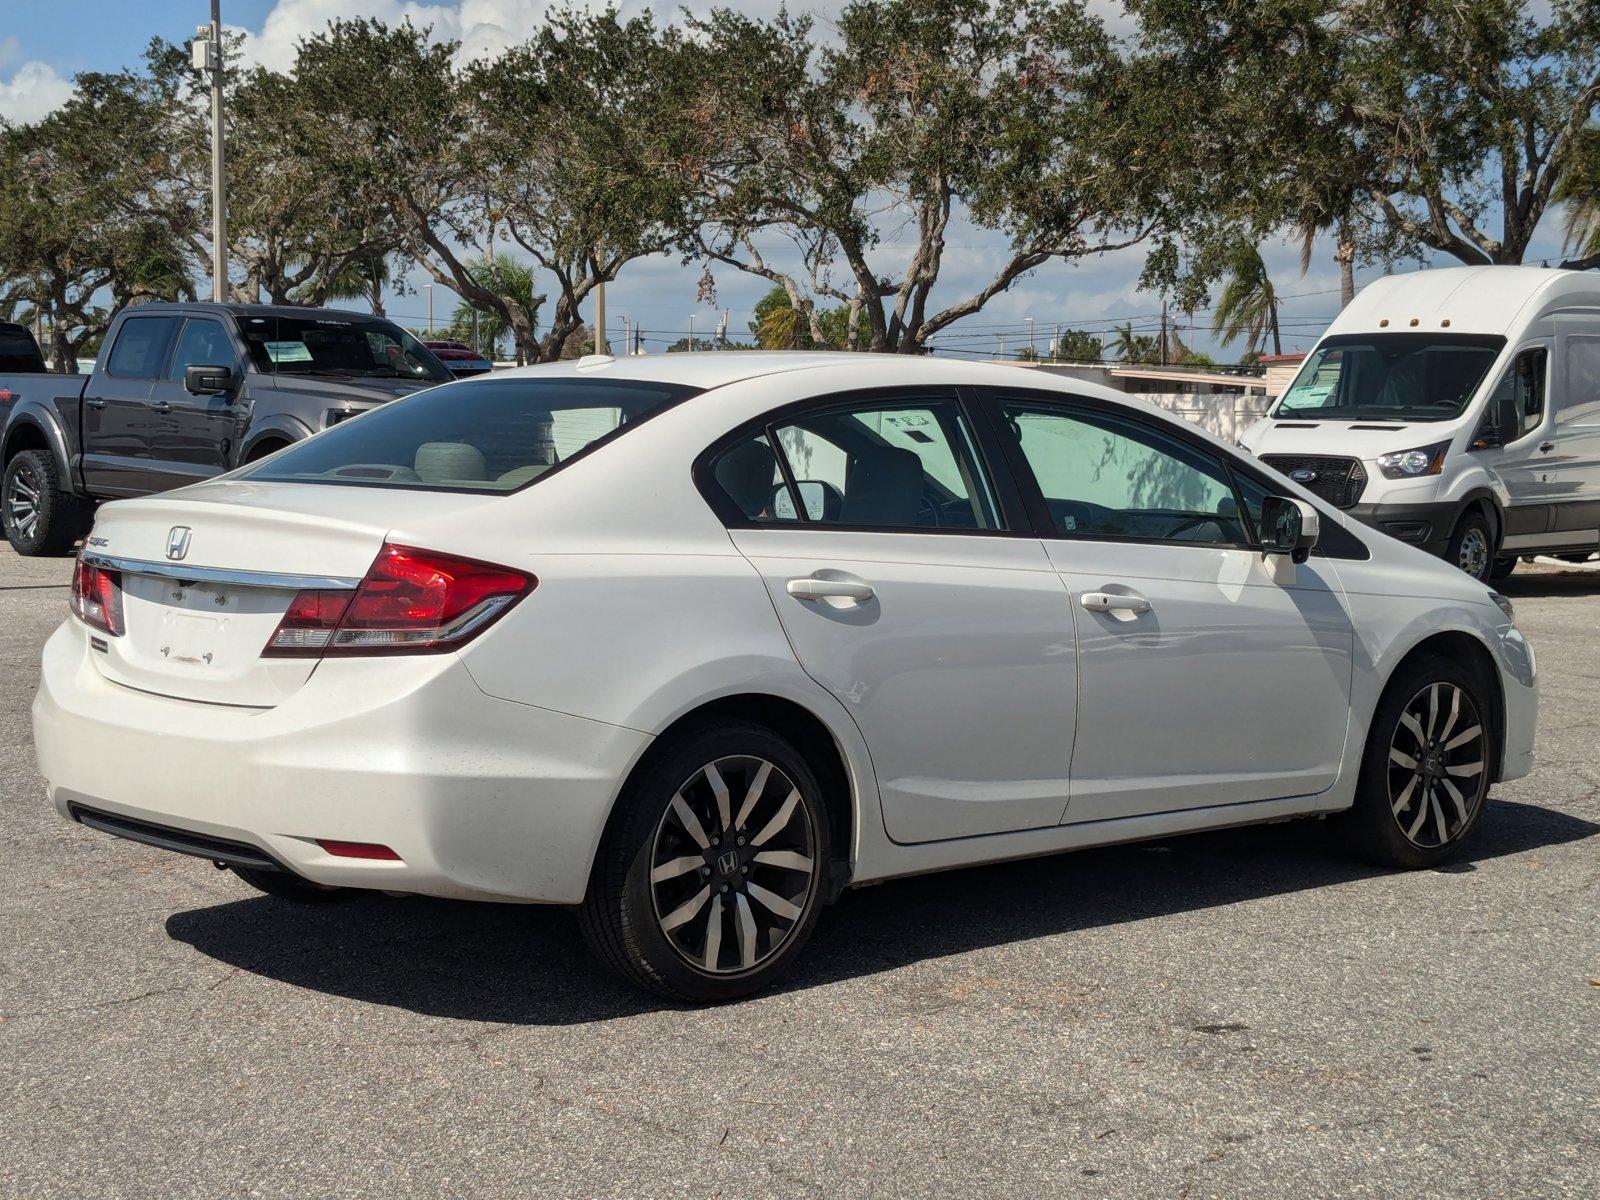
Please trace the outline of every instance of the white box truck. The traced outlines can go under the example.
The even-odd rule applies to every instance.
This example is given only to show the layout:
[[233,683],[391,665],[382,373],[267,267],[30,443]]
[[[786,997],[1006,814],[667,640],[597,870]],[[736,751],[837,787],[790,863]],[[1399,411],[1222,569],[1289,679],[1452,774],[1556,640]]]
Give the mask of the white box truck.
[[1446,558],[1483,581],[1510,573],[1519,559],[1541,553],[1579,561],[1600,550],[1600,273],[1508,266],[1428,270],[1387,277],[1369,284],[1335,320],[1268,413],[1238,443],[1268,465],[1374,528]]

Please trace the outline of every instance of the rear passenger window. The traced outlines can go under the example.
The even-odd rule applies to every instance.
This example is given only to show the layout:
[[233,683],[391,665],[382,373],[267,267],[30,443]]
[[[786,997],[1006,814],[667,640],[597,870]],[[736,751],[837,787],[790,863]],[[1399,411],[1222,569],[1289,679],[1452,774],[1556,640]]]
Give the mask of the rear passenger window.
[[745,439],[720,455],[712,465],[712,474],[717,484],[744,518],[755,521],[794,521],[800,519],[792,497],[783,479],[777,458],[765,434],[759,434]]
[[166,349],[176,319],[169,317],[136,317],[125,320],[110,351],[106,369],[108,374],[122,378],[153,379],[160,376]]

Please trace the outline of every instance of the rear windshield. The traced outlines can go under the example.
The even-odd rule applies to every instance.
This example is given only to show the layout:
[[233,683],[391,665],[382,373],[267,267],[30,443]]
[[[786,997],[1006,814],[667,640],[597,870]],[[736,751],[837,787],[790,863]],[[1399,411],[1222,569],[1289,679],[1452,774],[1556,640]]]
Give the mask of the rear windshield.
[[387,320],[316,311],[304,317],[272,315],[240,315],[238,323],[256,369],[264,373],[299,374],[340,378],[394,377],[445,382],[453,377],[425,345],[406,331]]
[[0,322],[0,373],[40,373],[45,369],[41,354],[31,333],[25,326]]
[[693,391],[659,384],[523,378],[464,381],[393,401],[274,456],[243,475],[251,480],[496,493],[516,490],[596,444],[620,434]]
[[1323,419],[1434,421],[1457,417],[1478,388],[1505,343],[1502,337],[1404,332],[1327,337],[1314,351],[1273,414],[1279,419],[1310,417]]

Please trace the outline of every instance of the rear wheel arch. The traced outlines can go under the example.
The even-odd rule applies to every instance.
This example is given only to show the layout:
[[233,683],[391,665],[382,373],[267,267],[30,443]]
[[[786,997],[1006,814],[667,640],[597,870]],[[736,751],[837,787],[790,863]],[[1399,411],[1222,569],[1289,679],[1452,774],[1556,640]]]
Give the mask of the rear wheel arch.
[[[737,693],[712,699],[676,717],[654,740],[649,749],[634,764],[617,795],[626,795],[634,778],[652,764],[660,754],[693,733],[732,718],[756,723],[789,740],[807,761],[821,785],[832,836],[833,853],[824,900],[832,900],[850,879],[850,856],[859,818],[859,799],[845,751],[825,722],[807,707],[795,701],[768,693]],[[618,818],[618,806],[614,806],[607,826]]]
[[20,453],[32,449],[54,452],[56,448],[43,428],[32,417],[22,416],[14,422],[12,428],[7,431],[3,453],[0,457],[0,466],[7,464]]

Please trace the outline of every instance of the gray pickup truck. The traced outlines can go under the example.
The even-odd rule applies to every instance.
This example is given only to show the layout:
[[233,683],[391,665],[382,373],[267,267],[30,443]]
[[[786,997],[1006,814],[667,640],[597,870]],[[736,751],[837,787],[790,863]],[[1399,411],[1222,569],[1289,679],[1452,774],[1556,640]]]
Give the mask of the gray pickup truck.
[[22,326],[0,324],[0,522],[11,545],[23,555],[64,554],[85,533],[100,500],[149,494],[191,484],[249,462],[392,399],[453,379],[451,374],[421,342],[392,322],[368,315],[294,307],[151,303],[125,309],[114,318],[91,375],[48,374],[31,334]]

